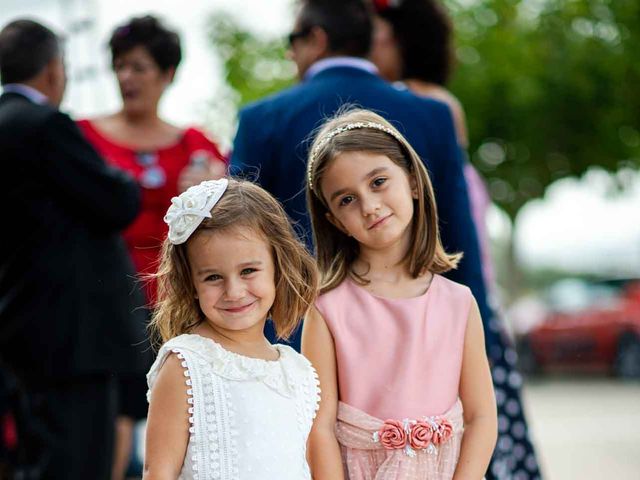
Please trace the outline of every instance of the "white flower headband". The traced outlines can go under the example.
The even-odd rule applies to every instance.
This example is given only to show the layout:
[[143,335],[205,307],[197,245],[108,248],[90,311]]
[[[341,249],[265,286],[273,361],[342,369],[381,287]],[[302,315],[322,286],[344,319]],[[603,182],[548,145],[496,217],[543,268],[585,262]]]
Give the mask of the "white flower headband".
[[314,163],[320,150],[333,138],[337,135],[346,131],[358,129],[369,128],[382,131],[394,137],[399,143],[404,144],[404,139],[398,131],[381,124],[373,122],[353,122],[336,128],[327,133],[317,144],[313,150],[310,157],[307,168],[307,177],[309,188],[312,192],[314,189],[312,179]]
[[168,209],[164,219],[169,227],[168,239],[174,245],[182,244],[187,241],[190,236],[198,227],[204,218],[211,218],[211,210],[220,199],[226,190],[228,183],[226,177],[218,180],[203,181],[198,185],[192,186],[178,196],[171,199],[171,205]]

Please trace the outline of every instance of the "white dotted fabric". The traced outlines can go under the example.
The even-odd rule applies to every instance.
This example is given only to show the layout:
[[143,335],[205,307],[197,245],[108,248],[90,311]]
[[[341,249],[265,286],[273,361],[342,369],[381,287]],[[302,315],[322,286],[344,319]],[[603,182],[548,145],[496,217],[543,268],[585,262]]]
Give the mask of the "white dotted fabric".
[[276,478],[284,480],[302,480],[311,478],[306,460],[306,444],[308,435],[319,404],[319,389],[316,373],[308,361],[289,347],[277,344],[281,359],[272,362],[241,356],[223,349],[219,344],[198,335],[182,335],[167,342],[161,349],[148,375],[148,381],[150,390],[158,373],[168,355],[175,354],[181,359],[185,377],[186,405],[190,415],[188,428],[190,433],[189,443],[180,478],[184,480],[246,480],[260,478]]

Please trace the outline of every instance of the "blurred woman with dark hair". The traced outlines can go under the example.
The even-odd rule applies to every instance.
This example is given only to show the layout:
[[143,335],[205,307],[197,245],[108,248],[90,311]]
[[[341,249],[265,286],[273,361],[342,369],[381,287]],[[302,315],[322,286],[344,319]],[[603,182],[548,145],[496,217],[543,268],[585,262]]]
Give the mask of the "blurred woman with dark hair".
[[[446,87],[453,67],[452,54],[452,23],[445,9],[435,0],[373,0],[377,14],[371,58],[384,78],[397,84],[399,88],[406,88],[417,95],[436,99],[448,105],[454,119],[458,141],[462,149],[469,147],[465,115],[461,103]],[[529,438],[520,398],[521,377],[515,370],[516,354],[497,319],[483,319],[485,329],[499,330],[500,335],[487,335],[487,338],[496,338],[502,343],[487,346],[491,364],[499,416],[499,436],[497,445],[486,479],[537,479],[541,477],[534,450]],[[489,253],[489,242],[485,224],[490,199],[483,180],[471,164],[467,163],[465,173],[474,221],[477,228],[483,263],[483,274],[490,293],[495,281]]]
[[466,148],[468,143],[465,115],[459,100],[445,87],[452,71],[452,24],[443,7],[435,1],[427,0],[377,0],[374,1],[378,15],[375,22],[374,40],[371,54],[371,58],[384,78],[391,82],[402,82],[405,86],[416,94],[437,99],[447,104],[452,112],[460,145]]
[[[122,99],[122,108],[113,114],[91,120],[82,120],[78,123],[86,137],[108,162],[134,175],[142,189],[142,211],[134,222],[123,234],[139,275],[155,273],[166,228],[163,218],[172,197],[201,181],[222,177],[226,172],[226,160],[215,144],[196,128],[182,129],[161,119],[158,113],[158,106],[162,96],[173,80],[182,56],[179,35],[163,26],[154,16],[144,16],[132,19],[115,29],[109,41],[113,67]],[[114,479],[123,478],[130,452],[134,421],[145,418],[147,410],[145,373],[151,364],[152,359],[148,345],[135,347],[149,357],[144,369],[136,378],[120,378],[119,418],[117,428]],[[145,282],[147,307],[155,302],[155,282]]]

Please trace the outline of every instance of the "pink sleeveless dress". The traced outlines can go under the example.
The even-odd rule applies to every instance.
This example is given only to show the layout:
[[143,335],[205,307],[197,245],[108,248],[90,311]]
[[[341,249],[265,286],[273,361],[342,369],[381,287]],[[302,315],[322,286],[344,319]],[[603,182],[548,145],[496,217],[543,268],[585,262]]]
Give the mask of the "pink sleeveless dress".
[[337,361],[339,396],[337,437],[341,446],[346,476],[351,480],[447,480],[452,478],[459,455],[463,429],[462,407],[458,395],[465,332],[472,299],[470,289],[436,274],[427,292],[415,298],[394,299],[375,296],[348,278],[336,288],[320,296],[316,303],[334,339]]

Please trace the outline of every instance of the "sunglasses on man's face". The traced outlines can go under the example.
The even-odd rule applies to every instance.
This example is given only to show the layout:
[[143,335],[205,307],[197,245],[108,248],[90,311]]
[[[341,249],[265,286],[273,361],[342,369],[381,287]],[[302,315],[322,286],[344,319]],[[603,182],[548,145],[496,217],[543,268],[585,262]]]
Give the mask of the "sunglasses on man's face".
[[308,36],[312,29],[312,27],[307,27],[300,30],[293,32],[288,35],[288,42],[290,47],[293,47],[293,44],[298,40],[307,36]]

